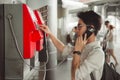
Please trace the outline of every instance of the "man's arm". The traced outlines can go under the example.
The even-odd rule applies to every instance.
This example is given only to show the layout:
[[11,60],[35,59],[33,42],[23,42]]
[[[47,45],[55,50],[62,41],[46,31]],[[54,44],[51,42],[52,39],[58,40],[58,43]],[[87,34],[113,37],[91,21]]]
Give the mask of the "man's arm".
[[56,48],[61,52],[62,52],[65,47],[65,46],[60,40],[55,37],[49,29],[48,26],[44,25],[40,25],[40,30],[44,31],[47,35],[48,34]]
[[[76,52],[73,54],[72,67],[72,80],[75,80],[75,74],[76,70],[80,67],[80,62],[81,60],[80,59],[81,53],[83,49],[87,42],[86,37],[86,33],[84,37],[85,37],[83,40],[82,36],[78,37],[76,41],[74,51]],[[76,53],[79,52],[80,52],[80,54]]]
[[78,68],[80,65],[80,55],[76,54],[74,54],[73,56],[72,65],[71,72],[72,76],[71,74],[72,78],[72,80],[75,80],[75,73]]
[[63,51],[65,47],[65,45],[58,39],[51,33],[50,35],[49,33],[49,36],[51,39],[56,48],[61,52],[63,52]]

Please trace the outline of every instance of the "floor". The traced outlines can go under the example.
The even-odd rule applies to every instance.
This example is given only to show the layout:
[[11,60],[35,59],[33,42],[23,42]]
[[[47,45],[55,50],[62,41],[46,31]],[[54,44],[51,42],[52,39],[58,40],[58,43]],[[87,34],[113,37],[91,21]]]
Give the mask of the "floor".
[[[57,68],[55,71],[55,80],[71,80],[70,74],[71,76],[70,72],[71,74],[70,70],[71,72],[71,60],[68,60],[66,61],[61,65],[58,67]],[[39,71],[34,71],[34,73],[32,73],[32,77],[31,75],[28,80],[44,80],[43,75],[44,77],[44,72],[42,71],[43,72]]]

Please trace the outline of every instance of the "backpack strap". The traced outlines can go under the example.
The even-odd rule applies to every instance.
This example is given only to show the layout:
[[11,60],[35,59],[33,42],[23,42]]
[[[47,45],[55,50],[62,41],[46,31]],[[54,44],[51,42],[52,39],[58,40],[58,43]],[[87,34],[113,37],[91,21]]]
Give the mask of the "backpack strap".
[[[90,74],[91,80],[95,80],[93,73],[91,72]],[[96,49],[101,47],[95,47],[97,48],[93,48]]]
[[92,72],[90,74],[91,80],[95,80],[95,79]]
[[110,66],[112,68],[114,68],[112,69],[116,71],[116,70],[115,66],[111,61]]

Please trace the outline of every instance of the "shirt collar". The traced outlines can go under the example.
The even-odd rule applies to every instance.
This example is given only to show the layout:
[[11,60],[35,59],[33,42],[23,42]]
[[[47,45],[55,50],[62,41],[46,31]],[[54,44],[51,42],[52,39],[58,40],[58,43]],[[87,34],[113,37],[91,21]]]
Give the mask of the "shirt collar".
[[100,47],[100,42],[99,41],[95,41],[90,43],[89,43],[84,47],[89,48],[93,48],[95,45],[95,47],[98,46]]

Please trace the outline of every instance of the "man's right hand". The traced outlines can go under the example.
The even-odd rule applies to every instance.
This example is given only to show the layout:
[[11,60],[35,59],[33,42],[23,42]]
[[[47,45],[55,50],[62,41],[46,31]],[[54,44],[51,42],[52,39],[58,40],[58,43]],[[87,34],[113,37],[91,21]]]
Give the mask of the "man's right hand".
[[49,26],[43,25],[39,25],[41,30],[45,32],[45,33],[49,35],[52,34],[48,27]]

